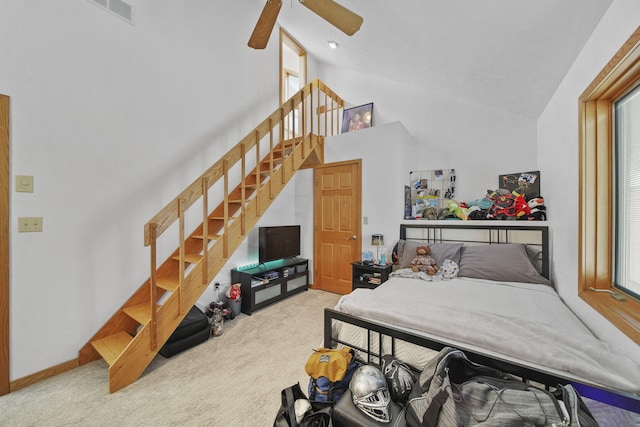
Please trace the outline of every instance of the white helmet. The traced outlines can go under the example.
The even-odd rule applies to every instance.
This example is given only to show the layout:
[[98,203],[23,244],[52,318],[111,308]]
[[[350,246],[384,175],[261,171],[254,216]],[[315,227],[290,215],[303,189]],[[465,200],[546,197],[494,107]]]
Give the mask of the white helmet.
[[391,415],[389,409],[389,405],[391,400],[385,377],[377,367],[370,365],[363,365],[355,371],[349,385],[352,395],[354,405],[370,417],[377,421],[387,423],[391,421]]

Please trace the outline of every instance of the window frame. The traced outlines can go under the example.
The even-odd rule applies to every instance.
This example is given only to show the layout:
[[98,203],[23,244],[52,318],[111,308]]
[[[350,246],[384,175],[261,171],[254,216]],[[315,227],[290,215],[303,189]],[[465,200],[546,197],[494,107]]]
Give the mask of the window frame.
[[[631,295],[636,299],[640,299],[640,282],[629,273],[628,269],[632,267],[634,258],[626,258],[627,246],[630,241],[624,236],[623,231],[629,231],[625,225],[635,224],[637,228],[637,222],[630,219],[627,215],[639,214],[635,209],[624,209],[622,205],[628,200],[640,196],[640,187],[635,186],[631,188],[625,186],[628,177],[627,172],[632,168],[625,155],[630,150],[628,140],[624,139],[624,124],[620,122],[625,113],[619,107],[621,102],[625,102],[630,99],[635,99],[635,111],[633,116],[627,116],[633,120],[624,123],[634,123],[634,128],[640,119],[640,80],[638,80],[628,90],[615,100],[612,106],[614,110],[614,136],[615,192],[614,204],[615,214],[614,226],[615,226],[614,254],[623,254],[615,257],[615,267],[613,285],[617,290],[622,290]],[[640,132],[639,128],[634,132]],[[640,245],[640,242],[633,242]],[[636,174],[640,171],[636,170]]]
[[[640,80],[640,26],[631,36],[591,83],[579,98],[579,237],[578,292],[579,296],[635,342],[640,345],[640,301],[625,293],[626,301],[615,300],[608,292],[593,292],[590,288],[614,292],[613,285],[615,262],[613,258],[615,241],[614,230],[614,199],[613,194],[615,181],[613,127],[613,103]],[[624,293],[616,287],[615,292]]]
[[283,29],[281,27],[279,32],[280,38],[279,61],[279,82],[280,104],[281,105],[288,99],[285,95],[286,86],[286,72],[290,71],[285,69],[284,62],[284,51],[285,47],[293,51],[298,56],[299,68],[297,72],[301,88],[305,86],[307,82],[307,51],[291,36]]

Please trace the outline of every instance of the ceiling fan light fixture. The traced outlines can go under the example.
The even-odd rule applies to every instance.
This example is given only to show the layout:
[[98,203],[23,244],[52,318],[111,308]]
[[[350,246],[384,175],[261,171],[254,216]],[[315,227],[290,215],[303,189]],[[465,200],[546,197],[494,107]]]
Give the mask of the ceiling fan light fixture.
[[336,49],[340,46],[339,45],[336,41],[330,39],[326,41],[328,42],[328,44],[331,49]]

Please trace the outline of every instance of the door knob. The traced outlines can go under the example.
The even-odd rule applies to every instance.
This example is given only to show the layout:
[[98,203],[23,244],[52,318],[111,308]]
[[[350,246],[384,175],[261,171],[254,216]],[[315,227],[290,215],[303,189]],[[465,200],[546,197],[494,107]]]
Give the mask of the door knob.
[[356,240],[357,238],[357,236],[355,235],[352,236],[347,238],[347,240]]

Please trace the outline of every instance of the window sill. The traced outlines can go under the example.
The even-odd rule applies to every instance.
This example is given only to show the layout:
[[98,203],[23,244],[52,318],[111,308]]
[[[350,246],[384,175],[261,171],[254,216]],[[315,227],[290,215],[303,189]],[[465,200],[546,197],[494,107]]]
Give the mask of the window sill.
[[626,301],[619,301],[615,299],[608,293],[598,293],[588,290],[580,292],[579,296],[592,307],[607,319],[637,344],[640,345],[640,302],[627,295]]

